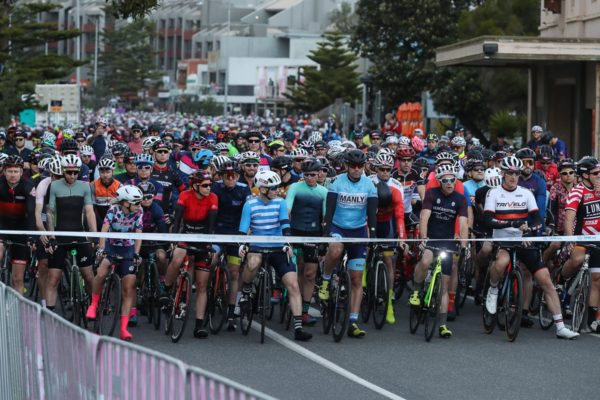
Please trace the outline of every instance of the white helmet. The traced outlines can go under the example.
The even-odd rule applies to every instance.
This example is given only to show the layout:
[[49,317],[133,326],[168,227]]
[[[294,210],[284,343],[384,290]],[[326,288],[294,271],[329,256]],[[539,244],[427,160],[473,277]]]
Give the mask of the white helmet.
[[217,170],[225,163],[231,160],[228,156],[222,155],[216,155],[218,156],[214,156],[211,162],[211,166],[212,164]]
[[398,140],[399,145],[402,146],[411,146],[411,143],[410,138],[409,138],[405,136],[401,136]]
[[356,145],[351,141],[350,141],[347,140],[342,142],[341,147],[343,147],[347,149],[356,149]]
[[114,170],[116,166],[116,164],[112,159],[107,157],[103,157],[98,163],[98,169],[110,169]]
[[318,131],[313,131],[310,136],[309,139],[313,144],[322,140],[322,133]]
[[122,185],[117,190],[117,200],[118,202],[122,201],[126,201],[132,203],[141,202],[143,195],[141,190],[137,186],[133,185]]
[[394,151],[392,149],[385,147],[381,147],[383,148],[380,148],[377,154],[377,155],[382,154],[388,154],[392,156],[393,158],[394,154]]
[[92,147],[88,145],[83,145],[80,149],[80,154],[83,155],[92,156],[94,155],[94,151]]
[[531,132],[538,132],[543,133],[543,129],[542,127],[538,125],[534,125],[531,129]]
[[388,136],[386,139],[385,144],[398,144],[399,142],[398,137],[397,137],[393,135],[392,136]]
[[495,168],[489,168],[485,170],[484,175],[484,181],[486,185],[492,188],[498,187],[501,183],[502,182],[501,171],[499,168],[493,167]]
[[466,141],[463,137],[459,136],[456,136],[452,139],[451,143],[452,145],[457,146],[465,147],[466,145]]
[[228,147],[227,143],[222,142],[215,144],[215,150],[219,152],[227,150],[226,151],[230,150],[229,149],[229,145]]
[[143,149],[146,150],[152,149],[155,143],[161,140],[159,137],[155,136],[149,136],[151,137],[147,137],[143,140],[142,145]]
[[59,176],[63,174],[62,169],[61,159],[59,156],[55,156],[51,158],[47,158],[47,164],[46,166],[49,171],[54,175],[59,175]]
[[292,159],[301,158],[303,159],[308,157],[308,152],[304,149],[300,147],[297,148],[291,151],[290,156]]
[[457,170],[454,165],[444,164],[436,167],[435,172],[436,179],[441,179],[443,176],[448,175],[453,175],[455,178],[457,174]]
[[392,155],[385,153],[381,152],[376,155],[376,156],[373,164],[378,167],[380,167],[380,166],[393,168],[394,162],[394,158]]
[[61,160],[61,164],[63,168],[63,169],[70,168],[77,168],[77,169],[81,168],[82,163],[80,158],[77,155],[73,154],[69,154],[67,155],[62,157]]
[[264,170],[257,173],[254,179],[256,188],[266,187],[277,186],[281,184],[281,179],[278,173],[268,170]]
[[523,162],[518,158],[514,156],[507,156],[502,159],[501,164],[500,166],[503,171],[509,170],[514,171],[522,171],[523,167]]

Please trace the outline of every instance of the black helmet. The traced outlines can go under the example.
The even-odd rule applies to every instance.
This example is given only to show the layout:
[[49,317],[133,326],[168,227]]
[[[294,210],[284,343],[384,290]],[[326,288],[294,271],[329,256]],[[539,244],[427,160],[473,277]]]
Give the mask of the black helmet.
[[542,145],[537,148],[537,156],[538,160],[545,161],[552,161],[554,158],[554,151],[550,145]]
[[576,167],[576,165],[573,159],[569,158],[565,158],[565,159],[560,160],[557,167],[560,172],[563,169],[568,168],[575,169]]
[[239,173],[240,171],[240,167],[238,162],[234,160],[230,160],[225,162],[220,166],[219,170],[219,174],[224,175],[231,173]]
[[429,168],[429,162],[426,158],[422,157],[418,157],[414,162],[413,165],[414,166],[418,168]]
[[477,159],[478,160],[483,161],[484,159],[483,155],[480,150],[470,149],[466,154],[466,158],[469,160]]
[[600,162],[595,158],[590,156],[586,156],[577,162],[577,172],[580,176],[584,173],[588,173],[599,165]]
[[534,151],[527,147],[521,149],[516,152],[515,156],[521,160],[526,158],[529,159],[536,159],[536,155]]
[[313,172],[317,172],[321,170],[322,166],[321,162],[315,158],[308,158],[303,161],[301,168],[303,173]]
[[469,172],[470,171],[477,167],[483,167],[483,161],[479,159],[475,158],[470,158],[469,160],[468,158],[465,164],[465,171]]
[[137,187],[141,190],[143,195],[153,195],[153,197],[156,193],[156,190],[155,185],[148,181],[144,181],[137,184]]
[[24,164],[24,163],[23,159],[19,156],[15,155],[10,155],[4,162],[3,164],[4,168],[15,167],[23,168]]
[[491,150],[486,148],[481,151],[484,161],[489,161],[494,159],[494,152]]
[[71,138],[67,139],[63,139],[61,143],[60,150],[61,152],[73,150],[78,150],[78,145],[76,140]]
[[33,151],[29,156],[28,158],[28,162],[31,164],[38,164],[41,159],[43,154],[41,152],[37,151]]
[[348,164],[365,164],[367,159],[366,154],[360,150],[356,149],[354,149],[344,153],[345,157],[345,162]]
[[289,156],[280,156],[274,158],[271,163],[271,168],[273,168],[281,170],[290,171],[292,168],[292,162]]

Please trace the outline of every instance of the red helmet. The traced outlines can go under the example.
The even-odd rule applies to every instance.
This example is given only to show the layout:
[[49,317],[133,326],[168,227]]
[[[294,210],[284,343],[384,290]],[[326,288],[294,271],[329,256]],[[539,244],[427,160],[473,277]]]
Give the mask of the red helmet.
[[206,171],[202,170],[198,170],[189,175],[189,180],[190,186],[196,184],[198,184],[204,181],[213,181],[213,178],[211,174]]
[[412,147],[406,146],[399,146],[396,152],[396,156],[398,159],[405,158],[413,158],[413,160],[416,156],[416,152]]

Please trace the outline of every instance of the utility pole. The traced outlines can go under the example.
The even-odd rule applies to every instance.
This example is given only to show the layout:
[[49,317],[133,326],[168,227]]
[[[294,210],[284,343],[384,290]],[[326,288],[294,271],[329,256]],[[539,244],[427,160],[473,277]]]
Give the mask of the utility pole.
[[[78,100],[77,117],[77,123],[80,124],[81,122],[81,68],[79,65],[76,69],[76,83]],[[80,0],[76,0],[76,28],[81,31],[80,10]],[[81,35],[79,35],[76,40],[76,58],[78,61],[81,60]]]
[[95,41],[94,62],[94,87],[96,87],[97,82],[98,64],[99,34],[100,13],[96,16],[95,33]]

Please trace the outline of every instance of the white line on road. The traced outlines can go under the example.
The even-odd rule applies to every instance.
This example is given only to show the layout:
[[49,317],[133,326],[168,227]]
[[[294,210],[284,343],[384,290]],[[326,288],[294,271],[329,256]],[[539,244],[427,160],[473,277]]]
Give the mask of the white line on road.
[[[406,400],[406,399],[391,392],[366,380],[313,352],[288,339],[269,328],[265,328],[265,335],[287,348],[312,361],[352,381],[387,398],[395,400]],[[257,331],[260,331],[260,326],[254,323],[251,327]]]

